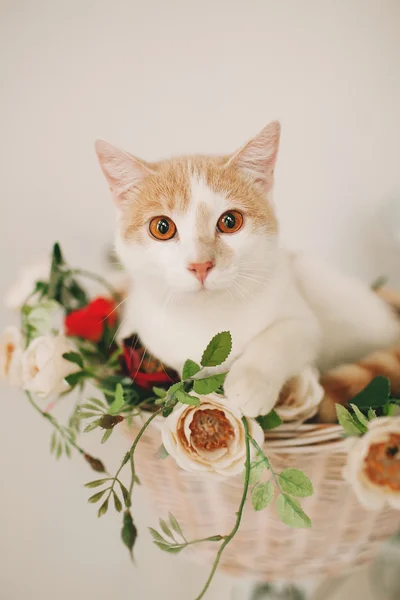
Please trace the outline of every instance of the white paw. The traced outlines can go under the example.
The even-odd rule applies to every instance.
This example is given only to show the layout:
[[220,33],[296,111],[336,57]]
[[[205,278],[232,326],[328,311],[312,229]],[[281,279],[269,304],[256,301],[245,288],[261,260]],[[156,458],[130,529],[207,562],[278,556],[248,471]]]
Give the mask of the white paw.
[[283,382],[271,373],[263,372],[255,367],[247,365],[238,360],[232,367],[226,379],[224,386],[225,395],[232,404],[238,407],[245,416],[252,417],[268,414],[277,402],[278,398]]

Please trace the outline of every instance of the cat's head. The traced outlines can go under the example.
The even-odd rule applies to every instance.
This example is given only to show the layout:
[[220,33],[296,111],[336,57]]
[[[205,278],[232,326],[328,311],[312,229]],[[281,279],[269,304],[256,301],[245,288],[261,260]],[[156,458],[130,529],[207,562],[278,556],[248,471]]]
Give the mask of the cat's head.
[[260,133],[232,155],[218,157],[192,156],[151,163],[146,162],[103,141],[97,141],[96,148],[102,169],[107,179],[118,210],[117,250],[126,268],[138,283],[145,280],[158,283],[165,291],[178,292],[230,291],[234,296],[267,284],[268,272],[274,263],[277,253],[277,224],[271,201],[274,169],[278,151],[280,128],[279,123],[273,122],[264,128]]

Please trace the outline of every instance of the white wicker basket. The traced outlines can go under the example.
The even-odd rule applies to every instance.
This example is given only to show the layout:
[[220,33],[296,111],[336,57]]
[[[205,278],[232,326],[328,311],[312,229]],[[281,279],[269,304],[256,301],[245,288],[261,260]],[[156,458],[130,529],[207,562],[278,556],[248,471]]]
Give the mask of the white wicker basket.
[[[252,577],[260,581],[293,580],[319,575],[331,575],[348,571],[368,561],[373,557],[381,542],[397,532],[400,527],[400,512],[387,507],[377,512],[367,511],[360,505],[351,488],[341,477],[346,458],[346,445],[341,435],[343,431],[339,425],[300,425],[295,431],[288,424],[269,434],[263,447],[276,471],[289,467],[301,468],[312,480],[315,491],[313,496],[302,501],[302,505],[312,521],[312,529],[291,529],[282,524],[276,516],[274,507],[256,513],[247,501],[240,530],[222,556],[221,567],[234,575]],[[158,430],[151,428],[143,437],[137,448],[137,466],[139,475],[155,508],[155,516],[166,517],[169,510],[178,518],[189,540],[219,534],[223,535],[231,531],[243,488],[242,477],[229,478],[225,481],[217,481],[181,470],[170,456],[164,460],[156,459],[156,454],[161,442]],[[195,560],[211,564],[215,558],[216,544],[198,544],[190,548],[191,555]]]

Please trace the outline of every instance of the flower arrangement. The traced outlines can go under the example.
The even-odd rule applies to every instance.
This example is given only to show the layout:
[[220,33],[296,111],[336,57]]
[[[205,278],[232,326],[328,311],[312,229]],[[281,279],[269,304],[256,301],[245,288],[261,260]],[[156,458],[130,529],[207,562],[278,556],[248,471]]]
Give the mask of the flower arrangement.
[[[250,492],[253,509],[260,512],[275,502],[276,515],[288,527],[307,528],[313,525],[298,500],[313,495],[313,487],[309,478],[299,469],[289,468],[277,473],[263,449],[265,431],[279,427],[284,422],[296,423],[314,418],[324,395],[316,370],[310,367],[285,386],[274,410],[265,416],[250,419],[223,396],[223,385],[226,374],[212,371],[223,364],[231,352],[232,340],[229,332],[221,332],[213,338],[205,349],[199,365],[188,357],[180,374],[166,367],[145,351],[137,335],[118,340],[123,298],[104,278],[86,271],[72,268],[65,261],[59,245],[55,243],[50,267],[37,269],[34,274],[25,274],[20,296],[16,287],[9,296],[9,305],[20,310],[21,326],[6,328],[0,342],[0,377],[25,391],[28,401],[52,428],[50,447],[56,458],[78,452],[101,477],[85,484],[87,488],[98,490],[88,498],[90,503],[99,504],[98,517],[105,515],[112,503],[116,511],[123,512],[121,538],[132,556],[137,533],[131,509],[134,489],[139,484],[135,464],[135,452],[142,436],[151,424],[160,430],[160,450],[154,460],[161,460],[169,455],[186,471],[221,478],[243,474],[243,490],[232,530],[224,534],[218,533],[203,539],[188,540],[176,518],[170,513],[167,520],[160,518],[158,529],[149,529],[155,545],[164,551],[175,554],[194,544],[209,542],[219,544],[210,575],[196,600],[204,597],[217,568],[222,554],[239,529],[245,504]],[[400,399],[391,397],[388,379],[377,376],[347,407],[337,405],[338,420],[349,440],[349,459],[344,475],[362,504],[371,508],[379,508],[386,502],[400,509],[400,417],[396,416]],[[110,474],[101,460],[88,454],[81,444],[81,438],[91,431],[102,431],[102,444],[123,424],[138,431],[115,474]],[[74,391],[79,393],[66,424],[60,423],[52,413],[55,402],[65,398]],[[106,295],[91,299],[82,282],[85,278],[103,286]],[[129,471],[129,485],[124,485],[121,475],[123,470]]]

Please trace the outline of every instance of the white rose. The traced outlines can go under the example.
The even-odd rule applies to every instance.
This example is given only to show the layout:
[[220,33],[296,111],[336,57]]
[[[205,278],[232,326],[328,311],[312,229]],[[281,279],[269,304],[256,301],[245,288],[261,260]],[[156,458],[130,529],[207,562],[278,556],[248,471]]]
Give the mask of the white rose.
[[351,439],[347,463],[343,473],[344,478],[351,484],[359,500],[366,508],[380,510],[387,502],[394,508],[400,509],[400,417],[378,417],[369,423],[368,432],[358,438]]
[[[18,277],[6,295],[5,300],[5,306],[10,309],[20,309],[28,297],[34,290],[36,282],[42,280],[47,281],[50,273],[50,264],[48,260],[47,262],[43,262],[23,268],[19,271]],[[34,297],[29,302],[31,305],[34,301]]]
[[284,422],[293,421],[303,422],[309,419],[315,415],[324,396],[324,391],[319,382],[319,375],[317,370],[312,367],[306,367],[300,375],[292,379],[283,387],[276,405],[275,410]]
[[0,339],[0,380],[4,380],[11,385],[16,386],[22,386],[22,369],[23,341],[21,333],[19,329],[15,327],[7,327],[4,331]]
[[[233,476],[243,472],[246,454],[245,433],[241,411],[229,403],[227,399],[217,394],[211,394],[207,396],[199,396],[201,402],[200,406],[179,405],[170,416],[165,419],[161,425],[162,441],[167,451],[182,469],[192,472],[202,472],[219,476]],[[264,439],[264,431],[254,419],[247,419],[250,435],[262,446]],[[252,456],[255,450],[251,446]]]
[[63,354],[72,351],[76,351],[74,344],[69,339],[62,335],[55,336],[48,335],[35,338],[25,351],[22,358],[22,366],[23,386],[25,390],[32,392],[43,398],[51,396],[57,396],[69,389],[69,385],[64,379],[69,375],[79,370],[79,367],[63,358]]

